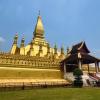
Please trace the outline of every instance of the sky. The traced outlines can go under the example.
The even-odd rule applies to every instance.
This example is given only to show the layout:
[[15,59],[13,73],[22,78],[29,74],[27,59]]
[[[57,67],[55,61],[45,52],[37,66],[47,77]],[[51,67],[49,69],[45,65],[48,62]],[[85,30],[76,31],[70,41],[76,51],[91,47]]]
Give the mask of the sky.
[[37,18],[39,11],[40,10],[43,23],[45,31],[45,36],[46,40],[50,43],[52,47],[56,44],[60,50],[60,48],[63,45],[65,49],[65,51],[67,47],[71,47],[73,45],[82,41],[85,41],[87,45],[87,46],[92,53],[93,54],[99,57],[100,57],[100,0],[0,0],[0,51],[10,51],[13,42],[13,38],[17,32],[19,37],[18,42],[19,46],[20,44],[21,38],[22,38],[24,34],[25,40],[25,45],[26,45],[32,40],[34,28],[36,24]]

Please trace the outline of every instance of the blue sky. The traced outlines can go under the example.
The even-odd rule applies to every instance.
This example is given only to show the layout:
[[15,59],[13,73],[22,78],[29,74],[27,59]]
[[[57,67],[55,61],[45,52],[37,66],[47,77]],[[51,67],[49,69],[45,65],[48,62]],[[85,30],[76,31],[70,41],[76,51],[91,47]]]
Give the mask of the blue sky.
[[18,32],[19,38],[18,42],[20,45],[20,41],[24,33],[25,40],[25,44],[28,44],[31,40],[33,36],[33,33],[37,18],[39,9],[41,12],[42,20],[44,25],[45,31],[45,36],[47,41],[50,42],[51,46],[52,46],[56,43],[59,49],[60,48],[62,44],[65,48],[66,49],[69,45],[69,47],[81,41],[85,41],[88,47],[91,51],[92,52],[96,52],[96,55],[100,57],[100,0],[0,0],[0,50],[5,51],[9,51],[11,47],[13,42],[13,38],[16,32]]

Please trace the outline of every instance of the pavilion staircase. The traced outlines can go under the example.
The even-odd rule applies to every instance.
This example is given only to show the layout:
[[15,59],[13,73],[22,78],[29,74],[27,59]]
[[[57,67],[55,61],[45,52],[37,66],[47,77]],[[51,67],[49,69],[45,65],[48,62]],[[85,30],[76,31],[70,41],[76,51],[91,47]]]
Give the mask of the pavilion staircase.
[[89,73],[89,77],[93,79],[95,81],[96,81],[100,80],[100,74],[96,73]]
[[[87,73],[83,73],[82,77],[83,81],[83,86],[90,86],[91,85],[89,81],[88,83],[89,79],[89,77]],[[88,80],[88,81],[87,82],[87,80]]]
[[64,76],[65,79],[71,82],[75,81],[74,80],[74,77],[72,72],[67,73],[69,72],[67,72]]
[[[64,76],[65,79],[71,82],[73,82],[75,78],[72,72],[68,73],[68,71]],[[87,73],[83,73],[82,80],[83,78],[83,86],[90,86],[90,84],[86,81],[89,79],[89,75],[88,77]]]

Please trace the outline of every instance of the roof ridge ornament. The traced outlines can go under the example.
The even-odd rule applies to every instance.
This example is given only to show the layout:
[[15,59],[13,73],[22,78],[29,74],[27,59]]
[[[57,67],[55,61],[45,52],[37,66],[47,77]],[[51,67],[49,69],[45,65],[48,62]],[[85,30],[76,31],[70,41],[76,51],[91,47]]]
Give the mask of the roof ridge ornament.
[[83,41],[82,40],[80,47],[77,49],[80,50],[82,48],[85,42]]

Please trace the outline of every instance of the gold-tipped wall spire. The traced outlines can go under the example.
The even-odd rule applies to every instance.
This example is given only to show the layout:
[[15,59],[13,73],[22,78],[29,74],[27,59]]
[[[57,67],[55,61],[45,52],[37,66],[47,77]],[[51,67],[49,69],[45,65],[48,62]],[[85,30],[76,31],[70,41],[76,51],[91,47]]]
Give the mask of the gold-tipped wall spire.
[[13,45],[14,44],[18,45],[17,44],[18,38],[18,33],[15,34]]
[[18,41],[18,34],[16,33],[14,37],[14,39],[12,47],[10,53],[12,54],[16,54],[18,49],[17,43]]
[[61,54],[64,54],[64,47],[62,45],[61,50]]
[[21,41],[21,43],[20,47],[24,47],[25,43],[24,45],[25,41],[24,36]]
[[48,42],[47,47],[47,54],[51,53],[50,52],[50,46]]
[[54,48],[54,54],[57,54],[57,45],[55,43]]

